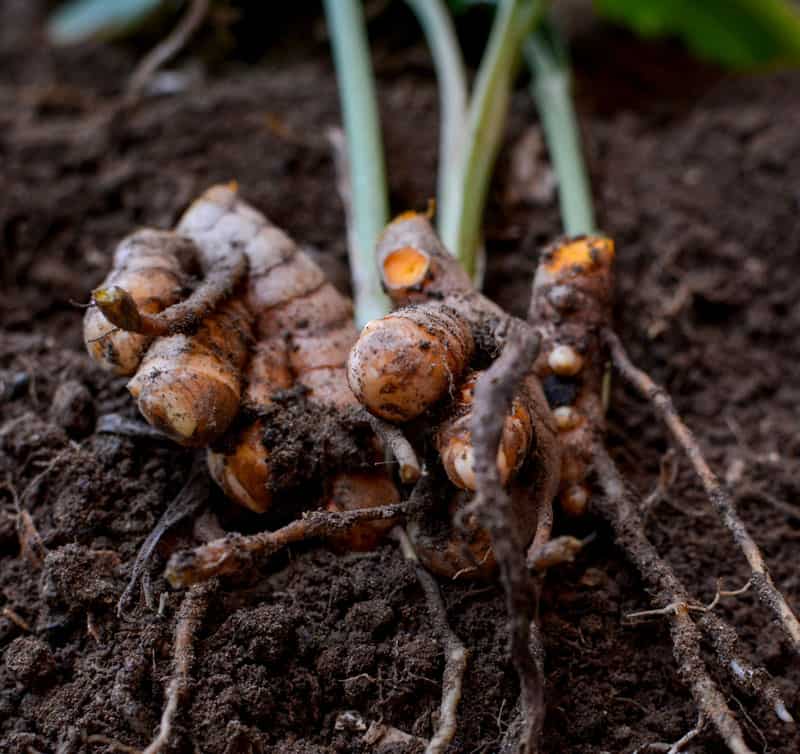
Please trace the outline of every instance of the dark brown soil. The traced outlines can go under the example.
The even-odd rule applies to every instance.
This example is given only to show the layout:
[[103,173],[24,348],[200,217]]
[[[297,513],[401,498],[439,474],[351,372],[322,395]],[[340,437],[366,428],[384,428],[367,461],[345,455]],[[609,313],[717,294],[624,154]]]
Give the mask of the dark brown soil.
[[[191,455],[166,443],[94,433],[94,417],[112,411],[135,415],[123,383],[92,366],[82,350],[79,303],[105,274],[114,243],[140,224],[168,228],[193,196],[215,181],[237,179],[244,196],[315,253],[338,282],[346,282],[344,226],[325,129],[338,121],[335,85],[318,20],[288,18],[264,31],[265,58],[256,65],[230,61],[181,94],[149,99],[111,130],[99,120],[141,51],[124,45],[50,51],[38,35],[38,3],[8,0],[0,4],[0,254],[0,611],[0,752],[111,752],[86,737],[100,734],[137,748],[146,745],[157,727],[170,668],[174,619],[181,598],[158,575],[180,531],[164,543],[153,572],[153,593],[164,595],[162,616],[140,604],[121,620],[114,611],[141,543],[189,474]],[[619,241],[617,328],[636,359],[670,390],[722,476],[729,474],[742,510],[790,603],[800,606],[800,510],[789,509],[800,493],[798,415],[800,376],[800,223],[800,75],[788,74],[729,80],[690,62],[672,46],[648,46],[601,28],[576,41],[577,76],[602,226]],[[427,738],[438,707],[443,658],[416,579],[392,544],[366,555],[341,555],[311,544],[276,557],[257,573],[225,581],[215,593],[200,636],[190,700],[181,711],[170,752],[367,752],[358,735],[334,729],[338,714],[348,709]],[[696,711],[674,668],[667,628],[659,619],[630,626],[624,615],[652,604],[599,519],[558,522],[561,530],[598,536],[573,565],[550,572],[540,613],[547,654],[546,752],[629,752],[648,742],[675,740],[695,724]],[[372,23],[395,208],[422,207],[435,188],[436,88],[424,48],[402,7]],[[515,146],[536,122],[529,96],[522,90],[514,97],[512,124],[484,229],[491,258],[486,290],[517,313],[524,313],[537,251],[560,230],[543,163],[537,173],[538,201],[514,179],[520,160],[537,156]],[[518,684],[508,660],[502,595],[495,584],[442,583],[450,622],[472,654],[453,752],[494,752],[512,715]],[[678,479],[649,522],[649,534],[699,600],[710,600],[718,577],[731,589],[747,581],[747,570],[682,461]],[[653,487],[668,441],[647,407],[615,385],[609,442],[631,483],[645,494]],[[736,625],[752,656],[780,679],[789,707],[797,714],[800,671],[765,612],[748,593],[717,608]],[[800,736],[714,671],[757,751],[797,752]],[[39,532],[47,556],[32,540],[23,558],[16,530],[15,496]],[[229,508],[217,492],[210,504],[226,527],[253,530],[264,522]],[[723,752],[713,732],[706,732],[692,751]],[[253,33],[240,30],[252,58]]]

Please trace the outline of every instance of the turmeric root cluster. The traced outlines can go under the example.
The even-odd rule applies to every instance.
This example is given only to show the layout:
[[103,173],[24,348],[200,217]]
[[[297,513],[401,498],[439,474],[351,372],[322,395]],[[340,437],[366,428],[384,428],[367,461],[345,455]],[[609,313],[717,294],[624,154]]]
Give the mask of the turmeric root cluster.
[[[435,573],[452,576],[490,570],[494,560],[488,536],[466,509],[477,486],[472,431],[475,385],[503,347],[512,323],[538,328],[542,337],[541,354],[517,389],[503,426],[496,459],[499,483],[509,488],[520,540],[529,543],[552,499],[559,494],[565,511],[578,514],[587,504],[592,439],[603,423],[599,394],[603,371],[597,331],[609,321],[612,244],[604,238],[580,238],[558,243],[544,253],[535,281],[528,325],[515,320],[475,289],[466,273],[441,244],[426,216],[408,212],[391,223],[378,241],[377,256],[383,284],[395,308],[391,314],[369,323],[359,335],[352,322],[352,306],[285,234],[237,197],[235,186],[215,186],[190,206],[173,232],[142,230],[120,243],[110,275],[94,293],[95,306],[85,316],[85,341],[92,357],[116,373],[131,376],[128,387],[145,419],[181,445],[206,448],[209,473],[230,499],[259,513],[273,505],[275,461],[265,440],[287,396],[303,392],[305,401],[326,406],[341,418],[363,407],[380,421],[398,425],[426,462],[429,478],[439,478],[433,506],[406,523],[418,555]],[[327,481],[328,509],[344,510],[399,502],[400,495],[378,440],[370,435],[360,468],[340,468]],[[371,547],[394,525],[392,520],[369,523],[351,532],[342,545],[355,548]]]
[[[327,281],[321,269],[286,235],[238,197],[234,185],[212,187],[185,212],[174,232],[140,231],[119,244],[110,275],[93,294],[97,306],[87,311],[83,332],[90,355],[115,373],[131,376],[128,387],[145,419],[181,445],[207,448],[208,471],[230,499],[259,513],[268,509],[273,498],[269,452],[263,441],[265,426],[261,416],[280,392],[299,387],[308,400],[344,410],[357,404],[346,382],[345,367],[348,353],[357,336],[350,302]],[[372,505],[395,502],[398,494],[379,465],[375,471],[332,480],[333,505],[353,506],[353,488]],[[197,270],[203,275],[201,284],[187,297],[190,274]]]
[[[450,512],[465,505],[463,492],[477,489],[471,426],[475,384],[482,368],[502,347],[510,316],[475,290],[465,272],[444,248],[424,215],[405,214],[390,224],[378,243],[377,256],[384,287],[398,309],[386,317],[368,324],[351,352],[347,374],[354,393],[369,411],[392,422],[409,423],[426,414],[443,470],[454,487]],[[598,237],[584,237],[557,242],[543,254],[534,284],[529,322],[542,336],[541,354],[520,386],[504,425],[496,460],[501,485],[510,485],[520,536],[529,543],[537,526],[537,511],[559,491],[563,510],[576,516],[586,509],[593,437],[602,429],[601,383],[604,369],[598,333],[610,320],[612,241]],[[436,571],[450,576],[492,564],[486,535],[473,525],[468,547],[459,546],[454,530],[445,546],[433,530],[442,530],[440,521],[427,534],[418,529],[415,544],[420,556]]]

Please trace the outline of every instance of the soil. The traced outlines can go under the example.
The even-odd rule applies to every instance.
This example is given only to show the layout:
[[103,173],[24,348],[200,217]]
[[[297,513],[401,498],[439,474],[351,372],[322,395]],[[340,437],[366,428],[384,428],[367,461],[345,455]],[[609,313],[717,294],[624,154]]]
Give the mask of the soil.
[[[252,23],[237,22],[227,32],[242,43],[225,63],[213,45],[204,76],[176,94],[148,98],[111,127],[103,117],[148,40],[53,51],[41,38],[42,3],[6,0],[0,6],[0,156],[4,172],[0,200],[0,653],[0,752],[112,752],[114,745],[89,741],[93,734],[141,749],[156,731],[170,672],[174,621],[181,599],[159,575],[170,550],[193,535],[187,523],[164,542],[150,570],[160,610],[138,601],[122,618],[115,613],[139,547],[190,473],[192,454],[157,440],[96,433],[94,418],[110,412],[136,416],[123,382],[92,366],[82,348],[80,303],[105,274],[115,242],[140,225],[168,228],[191,199],[215,181],[238,180],[243,195],[310,250],[339,285],[346,286],[345,232],[326,129],[339,121],[335,84],[315,4],[299,4],[255,34]],[[733,78],[687,59],[677,46],[645,43],[596,25],[575,40],[576,79],[601,224],[619,243],[617,328],[636,361],[669,389],[718,470],[731,484],[742,511],[790,603],[799,607],[800,489],[797,406],[800,401],[800,277],[797,272],[800,167],[800,74],[790,73]],[[391,543],[367,554],[342,554],[309,542],[217,586],[202,625],[189,697],[181,709],[169,752],[374,752],[335,721],[346,709],[427,739],[438,711],[443,656],[415,576]],[[550,571],[539,611],[547,655],[545,752],[629,752],[650,742],[675,741],[695,724],[696,710],[675,669],[667,627],[661,618],[633,624],[624,616],[653,605],[601,520],[558,521],[558,532],[598,535],[573,564]],[[538,250],[560,232],[550,172],[540,153],[534,108],[520,87],[484,226],[489,258],[486,292],[523,315]],[[371,21],[394,209],[423,208],[435,185],[436,89],[430,61],[402,3]],[[471,652],[454,752],[494,752],[513,714],[518,685],[508,657],[503,596],[495,583],[441,583],[450,622]],[[729,589],[747,582],[747,569],[681,459],[677,478],[650,518],[647,531],[698,600],[711,601],[719,577]],[[608,441],[633,488],[650,493],[669,441],[648,407],[614,383]],[[792,712],[798,713],[800,669],[765,612],[749,592],[716,608],[738,628],[744,647],[778,679]],[[756,751],[797,752],[800,734],[780,723],[765,705],[740,695],[709,662]],[[270,522],[231,508],[216,491],[208,505],[226,528],[253,531]],[[691,744],[695,752],[725,751],[711,730]],[[29,516],[21,551],[16,502]],[[185,67],[204,45],[196,44],[178,62]],[[475,16],[464,21],[467,38],[477,36]]]

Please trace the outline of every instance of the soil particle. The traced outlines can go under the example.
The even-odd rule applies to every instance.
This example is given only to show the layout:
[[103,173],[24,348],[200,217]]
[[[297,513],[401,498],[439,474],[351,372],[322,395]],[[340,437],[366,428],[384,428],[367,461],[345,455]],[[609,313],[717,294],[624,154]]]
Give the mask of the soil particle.
[[115,602],[115,596],[118,585],[113,578],[113,573],[120,564],[119,557],[112,551],[102,550],[93,550],[77,544],[69,544],[48,553],[45,560],[40,583],[40,595],[49,606],[70,609],[106,608]]
[[50,410],[50,420],[65,430],[70,437],[79,438],[89,435],[94,425],[94,401],[86,386],[75,380],[68,380],[59,385],[54,395]]
[[8,646],[4,654],[5,667],[12,678],[25,687],[31,687],[44,681],[55,673],[56,667],[55,659],[48,644],[37,637],[18,637]]

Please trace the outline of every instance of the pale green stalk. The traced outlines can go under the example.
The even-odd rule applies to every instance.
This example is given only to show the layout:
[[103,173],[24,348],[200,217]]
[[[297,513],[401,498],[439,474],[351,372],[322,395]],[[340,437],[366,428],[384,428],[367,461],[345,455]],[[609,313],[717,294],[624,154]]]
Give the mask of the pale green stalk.
[[589,234],[596,230],[590,185],[581,148],[580,131],[571,95],[572,81],[566,51],[557,31],[552,25],[543,23],[532,33],[525,46],[525,55],[532,74],[531,90],[537,105],[547,146],[557,179],[562,221],[565,232],[569,235]]
[[[442,0],[407,0],[408,5],[412,8],[425,35],[433,60],[438,82],[440,115],[439,160],[437,183],[437,202],[440,208],[447,206],[450,193],[458,188],[457,179],[457,170],[467,114],[467,80],[460,48],[450,14]],[[440,233],[443,214],[438,215]]]
[[382,316],[390,310],[388,300],[383,292],[374,256],[376,241],[389,220],[386,177],[376,96],[362,7],[360,0],[325,0],[324,5],[332,45],[346,136],[351,198],[348,246],[356,323],[360,328],[369,321]]
[[517,70],[523,43],[533,28],[543,6],[543,0],[501,0],[492,28],[486,51],[481,62],[468,114],[465,139],[454,181],[458,189],[447,196],[447,203],[441,209],[440,228],[443,242],[459,259],[471,275],[475,276],[477,269],[477,253],[480,242],[480,229],[492,171],[499,148],[509,104],[514,75]]

